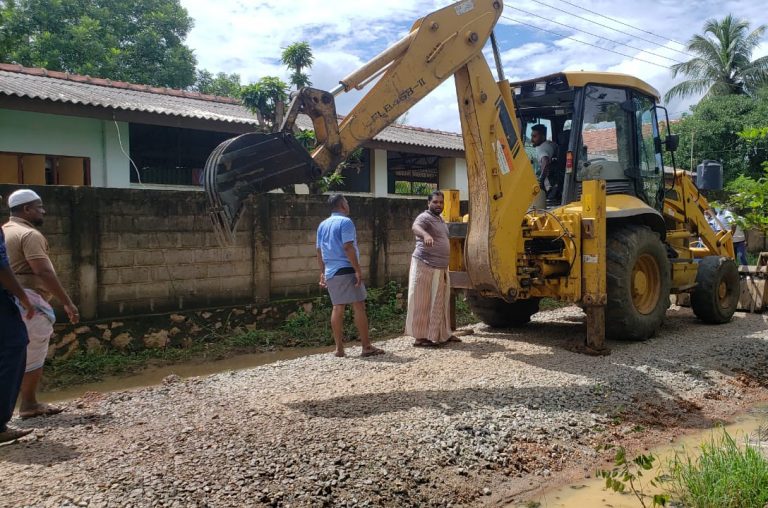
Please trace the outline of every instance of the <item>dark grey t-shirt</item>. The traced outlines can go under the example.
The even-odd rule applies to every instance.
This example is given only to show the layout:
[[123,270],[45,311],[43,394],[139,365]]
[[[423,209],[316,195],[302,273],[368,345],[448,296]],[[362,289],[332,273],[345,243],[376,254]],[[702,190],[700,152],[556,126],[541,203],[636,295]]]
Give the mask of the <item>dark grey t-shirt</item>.
[[431,247],[425,247],[422,237],[416,235],[416,247],[412,256],[432,267],[443,269],[449,266],[450,247],[448,233],[448,227],[440,215],[435,215],[427,209],[415,219],[414,224],[419,226],[432,236],[434,242]]

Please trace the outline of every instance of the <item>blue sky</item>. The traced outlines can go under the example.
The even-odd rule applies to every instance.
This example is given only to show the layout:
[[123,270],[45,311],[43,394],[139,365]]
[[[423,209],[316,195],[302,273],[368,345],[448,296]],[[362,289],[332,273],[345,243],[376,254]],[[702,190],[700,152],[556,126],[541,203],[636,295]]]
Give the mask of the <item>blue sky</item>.
[[[699,32],[707,19],[724,17],[729,12],[750,21],[752,28],[768,23],[768,10],[759,2],[705,0],[693,2],[673,0],[640,1],[614,0],[522,0],[505,3],[504,15],[496,29],[506,74],[509,79],[526,79],[564,70],[592,70],[622,72],[644,79],[663,93],[675,83],[667,66],[690,58],[680,44]],[[316,62],[310,72],[314,87],[330,89],[343,77],[407,33],[415,20],[452,2],[429,0],[295,0],[291,2],[264,0],[249,2],[242,0],[180,0],[195,20],[195,25],[186,42],[195,52],[200,66],[214,72],[239,73],[246,84],[267,75],[275,75],[287,80],[289,74],[279,61],[281,48],[300,40],[307,40],[313,48]],[[457,132],[460,128],[453,81],[449,80],[409,111],[407,124]],[[359,93],[342,95],[337,101],[339,112],[344,113],[362,97]],[[679,114],[698,98],[669,103],[670,112]],[[752,57],[768,55],[768,39]],[[599,16],[596,12],[619,21]]]

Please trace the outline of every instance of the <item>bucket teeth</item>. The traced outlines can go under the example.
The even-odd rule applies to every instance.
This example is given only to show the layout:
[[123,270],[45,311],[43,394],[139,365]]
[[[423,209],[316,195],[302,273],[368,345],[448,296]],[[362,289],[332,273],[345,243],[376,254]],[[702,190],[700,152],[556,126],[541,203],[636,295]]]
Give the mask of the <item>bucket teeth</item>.
[[248,133],[225,141],[216,147],[206,162],[204,170],[204,184],[209,206],[209,212],[217,239],[222,246],[231,245],[235,238],[235,230],[246,200],[251,195],[264,193],[292,184],[312,182],[321,176],[321,171],[304,147],[289,133],[281,132],[272,134]]

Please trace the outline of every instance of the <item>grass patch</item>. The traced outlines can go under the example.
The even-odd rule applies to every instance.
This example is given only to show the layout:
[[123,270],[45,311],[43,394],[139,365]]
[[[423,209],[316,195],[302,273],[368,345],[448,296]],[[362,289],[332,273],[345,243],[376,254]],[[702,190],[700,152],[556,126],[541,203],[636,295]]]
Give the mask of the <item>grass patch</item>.
[[540,311],[544,311],[557,309],[573,305],[572,303],[545,297],[540,300],[539,307]]
[[768,459],[746,441],[741,447],[726,431],[722,429],[722,433],[701,445],[701,453],[696,459],[685,453],[677,454],[669,464],[668,487],[673,499],[684,506],[734,508],[763,508],[768,505]]

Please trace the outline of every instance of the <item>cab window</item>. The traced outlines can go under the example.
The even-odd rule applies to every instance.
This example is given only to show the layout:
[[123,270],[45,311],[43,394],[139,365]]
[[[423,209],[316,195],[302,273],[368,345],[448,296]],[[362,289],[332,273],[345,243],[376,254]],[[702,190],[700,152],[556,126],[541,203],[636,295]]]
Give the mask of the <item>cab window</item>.
[[581,149],[578,155],[578,171],[577,176],[579,180],[594,179],[617,180],[625,179],[625,171],[632,166],[632,128],[633,122],[632,113],[621,106],[627,101],[627,90],[591,85],[585,88],[584,112],[581,135]]

